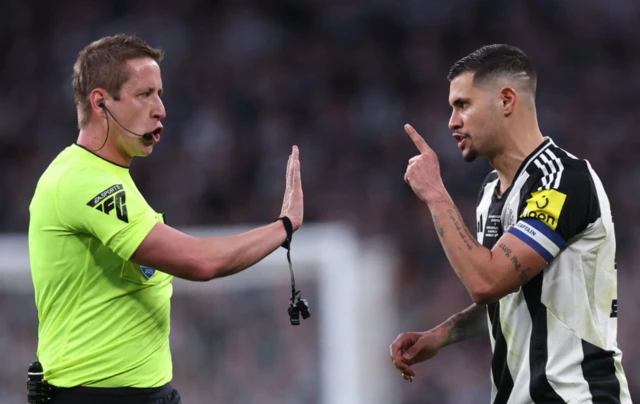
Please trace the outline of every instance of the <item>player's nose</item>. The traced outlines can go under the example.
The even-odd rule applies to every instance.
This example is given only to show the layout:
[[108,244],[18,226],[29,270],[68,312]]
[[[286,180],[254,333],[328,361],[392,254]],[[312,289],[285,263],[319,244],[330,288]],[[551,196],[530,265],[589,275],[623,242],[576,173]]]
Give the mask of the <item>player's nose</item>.
[[457,130],[461,128],[462,128],[463,124],[461,117],[456,111],[453,111],[448,124],[449,129],[453,130]]

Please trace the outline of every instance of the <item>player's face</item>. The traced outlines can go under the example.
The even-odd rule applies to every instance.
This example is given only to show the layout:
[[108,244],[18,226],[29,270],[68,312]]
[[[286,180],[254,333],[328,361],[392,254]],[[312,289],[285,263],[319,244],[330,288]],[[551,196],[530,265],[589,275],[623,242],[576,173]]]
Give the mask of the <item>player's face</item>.
[[125,131],[112,121],[111,126],[118,129],[116,140],[118,148],[130,156],[147,156],[152,152],[154,144],[160,140],[160,133],[162,129],[161,121],[165,118],[166,112],[161,98],[162,92],[162,82],[160,68],[156,61],[150,58],[140,58],[127,61],[130,72],[130,78],[122,85],[120,93],[120,100],[111,102],[109,106],[110,110],[122,125],[129,130],[137,134],[152,133],[154,139],[146,140]]
[[460,75],[450,82],[449,102],[452,108],[452,113],[449,123],[449,128],[454,131],[453,136],[462,152],[463,159],[468,162],[474,161],[478,157],[487,157],[495,146],[496,137],[499,132],[499,113],[494,105],[491,90],[473,85],[473,73],[468,72]]

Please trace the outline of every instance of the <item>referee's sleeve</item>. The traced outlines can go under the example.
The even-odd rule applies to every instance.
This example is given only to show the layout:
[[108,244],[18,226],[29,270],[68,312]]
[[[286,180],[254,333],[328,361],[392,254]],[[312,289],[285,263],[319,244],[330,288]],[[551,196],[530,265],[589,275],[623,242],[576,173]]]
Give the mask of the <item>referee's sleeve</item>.
[[564,167],[554,181],[547,181],[543,178],[533,186],[520,211],[519,220],[508,232],[519,238],[537,251],[549,262],[557,255],[570,239],[585,230],[589,224],[596,220],[599,215],[598,200],[596,190],[588,170],[582,170],[575,167]]
[[69,231],[90,234],[125,260],[129,260],[133,254],[151,230],[160,220],[158,216],[148,205],[138,192],[120,178],[107,172],[98,172],[89,173],[69,172],[59,182],[57,192],[57,210],[61,220],[67,227]]

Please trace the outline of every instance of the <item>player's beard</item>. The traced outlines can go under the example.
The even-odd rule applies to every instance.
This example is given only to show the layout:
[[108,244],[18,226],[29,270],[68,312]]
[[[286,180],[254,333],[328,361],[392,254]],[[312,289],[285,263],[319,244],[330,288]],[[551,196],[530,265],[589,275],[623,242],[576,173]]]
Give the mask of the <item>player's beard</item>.
[[469,163],[474,161],[478,156],[478,152],[477,151],[469,141],[468,144],[466,152],[464,150],[462,156],[464,161]]

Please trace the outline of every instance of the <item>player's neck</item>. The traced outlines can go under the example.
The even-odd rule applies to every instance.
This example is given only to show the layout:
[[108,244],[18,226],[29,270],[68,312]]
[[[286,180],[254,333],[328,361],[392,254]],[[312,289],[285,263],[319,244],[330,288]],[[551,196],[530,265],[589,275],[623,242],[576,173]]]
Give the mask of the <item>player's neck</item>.
[[501,195],[511,186],[520,167],[524,161],[545,139],[537,127],[529,131],[511,135],[506,137],[500,152],[493,157],[489,159],[492,166],[496,169],[499,180],[499,194]]
[[133,158],[121,152],[116,146],[114,142],[115,137],[111,132],[105,142],[106,130],[105,128],[95,128],[93,124],[89,124],[80,130],[77,141],[77,144],[85,148],[104,159],[120,166],[129,167]]

